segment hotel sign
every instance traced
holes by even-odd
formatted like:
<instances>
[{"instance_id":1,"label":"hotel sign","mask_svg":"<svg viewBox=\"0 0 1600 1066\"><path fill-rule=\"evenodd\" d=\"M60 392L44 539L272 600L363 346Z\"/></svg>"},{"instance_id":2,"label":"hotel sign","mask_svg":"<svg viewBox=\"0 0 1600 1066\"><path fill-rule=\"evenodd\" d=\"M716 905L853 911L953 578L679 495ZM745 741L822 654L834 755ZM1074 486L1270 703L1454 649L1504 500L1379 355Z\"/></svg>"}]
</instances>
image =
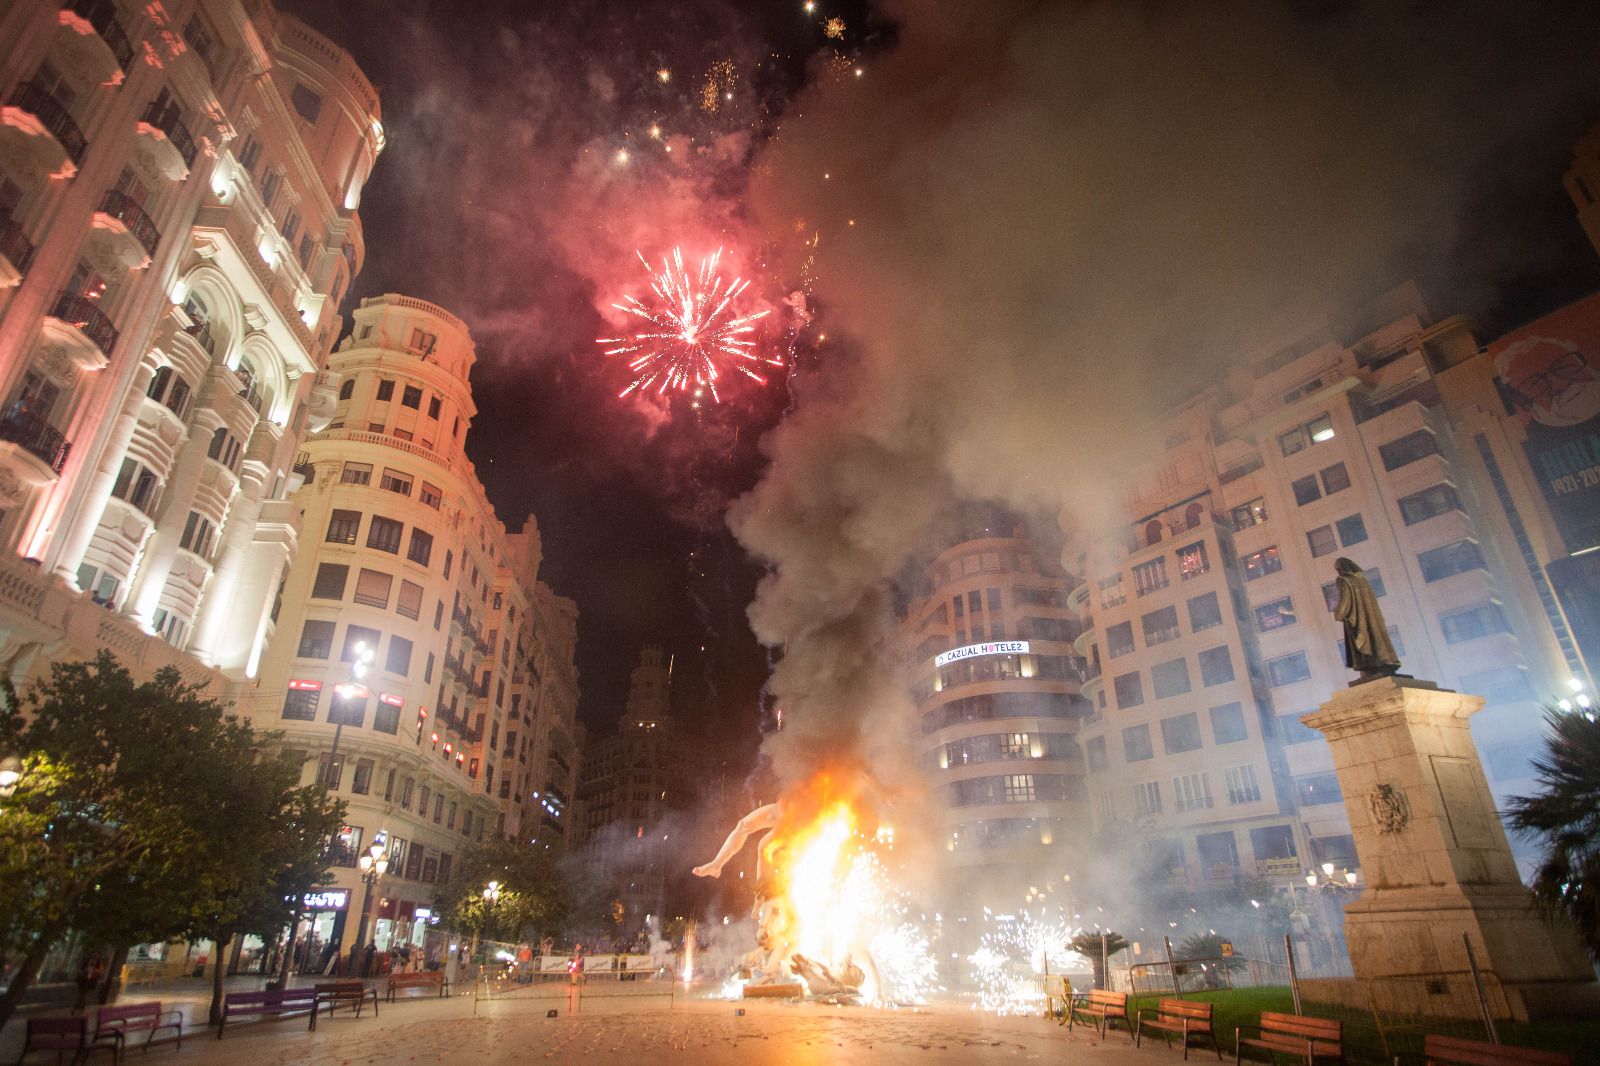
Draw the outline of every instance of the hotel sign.
<instances>
[{"instance_id":1,"label":"hotel sign","mask_svg":"<svg viewBox=\"0 0 1600 1066\"><path fill-rule=\"evenodd\" d=\"M1029 654L1029 641L1001 641L968 645L942 653L935 657L934 664L937 669L950 663L969 658L996 655Z\"/></svg>"}]
</instances>

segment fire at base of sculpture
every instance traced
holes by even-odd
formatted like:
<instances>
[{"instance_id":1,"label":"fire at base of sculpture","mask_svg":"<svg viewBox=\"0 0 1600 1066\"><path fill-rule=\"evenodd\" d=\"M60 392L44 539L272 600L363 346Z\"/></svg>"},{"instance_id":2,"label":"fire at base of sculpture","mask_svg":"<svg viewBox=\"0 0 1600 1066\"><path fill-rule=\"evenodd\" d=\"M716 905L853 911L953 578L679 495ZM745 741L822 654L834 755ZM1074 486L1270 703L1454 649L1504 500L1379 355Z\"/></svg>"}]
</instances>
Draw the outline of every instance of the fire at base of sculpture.
<instances>
[{"instance_id":1,"label":"fire at base of sculpture","mask_svg":"<svg viewBox=\"0 0 1600 1066\"><path fill-rule=\"evenodd\" d=\"M825 964L796 953L791 957L791 970L804 979L806 987L812 997L832 1002L855 1002L859 1000L866 977L865 971L848 956L840 970L836 972Z\"/></svg>"}]
</instances>

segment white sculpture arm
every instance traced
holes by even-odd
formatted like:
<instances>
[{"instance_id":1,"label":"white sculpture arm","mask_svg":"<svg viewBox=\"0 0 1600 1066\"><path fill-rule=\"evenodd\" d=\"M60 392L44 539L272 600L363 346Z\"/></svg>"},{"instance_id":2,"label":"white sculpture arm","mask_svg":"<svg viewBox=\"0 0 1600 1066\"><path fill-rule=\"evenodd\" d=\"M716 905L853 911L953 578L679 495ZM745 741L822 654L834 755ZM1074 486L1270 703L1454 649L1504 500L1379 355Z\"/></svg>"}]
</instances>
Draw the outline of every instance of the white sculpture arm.
<instances>
[{"instance_id":1,"label":"white sculpture arm","mask_svg":"<svg viewBox=\"0 0 1600 1066\"><path fill-rule=\"evenodd\" d=\"M692 872L699 877L719 877L723 868L744 846L750 836L758 832L771 830L777 826L780 815L780 807L776 802L758 808L743 817L729 834L715 858L708 863L694 867Z\"/></svg>"}]
</instances>

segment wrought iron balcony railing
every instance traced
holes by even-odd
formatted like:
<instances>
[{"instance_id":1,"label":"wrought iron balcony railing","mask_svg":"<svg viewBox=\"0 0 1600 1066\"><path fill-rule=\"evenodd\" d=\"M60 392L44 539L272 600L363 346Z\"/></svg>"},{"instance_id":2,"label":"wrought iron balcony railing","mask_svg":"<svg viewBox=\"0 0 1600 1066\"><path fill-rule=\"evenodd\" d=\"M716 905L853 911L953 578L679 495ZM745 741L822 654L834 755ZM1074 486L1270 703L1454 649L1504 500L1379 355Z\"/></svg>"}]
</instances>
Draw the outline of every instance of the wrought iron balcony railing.
<instances>
[{"instance_id":1,"label":"wrought iron balcony railing","mask_svg":"<svg viewBox=\"0 0 1600 1066\"><path fill-rule=\"evenodd\" d=\"M198 151L190 132L181 119L180 109L175 103L164 107L156 102L152 102L145 113L143 121L162 132L181 156L186 166L193 167Z\"/></svg>"},{"instance_id":2,"label":"wrought iron balcony railing","mask_svg":"<svg viewBox=\"0 0 1600 1066\"><path fill-rule=\"evenodd\" d=\"M134 54L134 47L117 17L116 5L110 0L70 0L65 6L69 10L82 17L91 24L113 54L120 69L127 71Z\"/></svg>"},{"instance_id":3,"label":"wrought iron balcony railing","mask_svg":"<svg viewBox=\"0 0 1600 1066\"><path fill-rule=\"evenodd\" d=\"M11 405L0 416L0 438L18 445L46 463L57 473L61 471L70 450L70 444L59 431L44 418L19 403Z\"/></svg>"},{"instance_id":4,"label":"wrought iron balcony railing","mask_svg":"<svg viewBox=\"0 0 1600 1066\"><path fill-rule=\"evenodd\" d=\"M96 302L69 291L62 291L51 312L52 316L68 323L77 328L97 346L103 356L109 359L120 335L118 330L101 310Z\"/></svg>"},{"instance_id":5,"label":"wrought iron balcony railing","mask_svg":"<svg viewBox=\"0 0 1600 1066\"><path fill-rule=\"evenodd\" d=\"M25 274L31 264L35 249L33 244L18 223L8 215L0 215L0 251L19 274Z\"/></svg>"},{"instance_id":6,"label":"wrought iron balcony railing","mask_svg":"<svg viewBox=\"0 0 1600 1066\"><path fill-rule=\"evenodd\" d=\"M56 140L74 164L81 164L87 145L86 138L66 107L37 83L28 82L18 85L7 101L8 105L17 107L33 115Z\"/></svg>"},{"instance_id":7,"label":"wrought iron balcony railing","mask_svg":"<svg viewBox=\"0 0 1600 1066\"><path fill-rule=\"evenodd\" d=\"M148 255L153 255L160 240L160 233L139 203L124 193L114 189L107 191L100 207L101 212L123 223L135 237Z\"/></svg>"}]
</instances>

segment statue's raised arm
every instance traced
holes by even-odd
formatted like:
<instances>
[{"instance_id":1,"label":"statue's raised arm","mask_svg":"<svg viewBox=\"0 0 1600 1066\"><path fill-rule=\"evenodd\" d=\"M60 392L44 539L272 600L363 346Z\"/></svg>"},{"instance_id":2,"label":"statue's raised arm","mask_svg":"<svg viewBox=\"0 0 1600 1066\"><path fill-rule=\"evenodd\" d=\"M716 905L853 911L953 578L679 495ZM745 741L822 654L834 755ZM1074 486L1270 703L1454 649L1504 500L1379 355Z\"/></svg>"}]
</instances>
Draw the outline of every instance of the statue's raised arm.
<instances>
[{"instance_id":1,"label":"statue's raised arm","mask_svg":"<svg viewBox=\"0 0 1600 1066\"><path fill-rule=\"evenodd\" d=\"M777 826L780 816L780 806L775 802L757 808L742 818L730 833L714 859L707 863L693 868L692 872L699 877L719 877L724 866L743 848L749 837L759 832L768 833ZM761 876L760 859L758 853L757 880L758 884Z\"/></svg>"}]
</instances>

